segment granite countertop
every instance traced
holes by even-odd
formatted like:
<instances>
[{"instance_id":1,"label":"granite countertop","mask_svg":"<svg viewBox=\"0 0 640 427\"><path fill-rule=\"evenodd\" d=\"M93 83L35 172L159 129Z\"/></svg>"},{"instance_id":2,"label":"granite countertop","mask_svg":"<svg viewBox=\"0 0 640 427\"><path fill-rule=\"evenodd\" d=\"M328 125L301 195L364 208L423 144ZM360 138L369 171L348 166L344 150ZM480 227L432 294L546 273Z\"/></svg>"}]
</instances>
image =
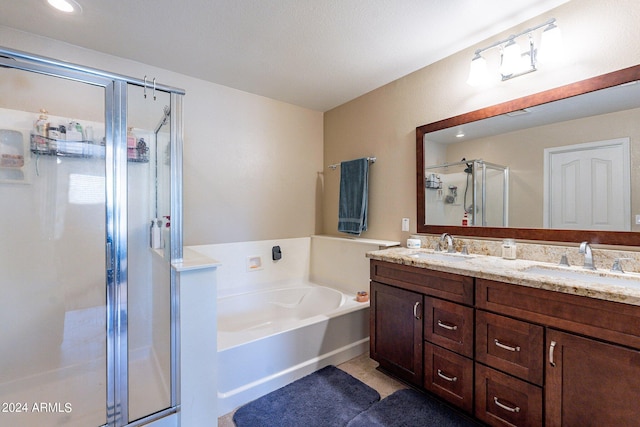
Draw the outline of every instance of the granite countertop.
<instances>
[{"instance_id":1,"label":"granite countertop","mask_svg":"<svg viewBox=\"0 0 640 427\"><path fill-rule=\"evenodd\" d=\"M377 260L480 278L553 291L640 306L640 273L617 273L602 269L589 271L577 266L565 267L557 264L519 259L509 260L494 256L472 254L468 256L458 254L448 254L427 249L410 249L399 247L366 253L368 258Z\"/></svg>"}]
</instances>

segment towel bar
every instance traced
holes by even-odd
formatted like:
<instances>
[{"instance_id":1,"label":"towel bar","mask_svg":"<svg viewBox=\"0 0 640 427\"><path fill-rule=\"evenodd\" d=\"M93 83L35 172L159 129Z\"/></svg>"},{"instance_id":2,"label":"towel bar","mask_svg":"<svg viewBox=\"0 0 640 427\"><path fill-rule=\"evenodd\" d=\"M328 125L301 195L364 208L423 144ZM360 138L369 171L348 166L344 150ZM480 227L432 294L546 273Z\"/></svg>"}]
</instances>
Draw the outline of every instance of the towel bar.
<instances>
[{"instance_id":1,"label":"towel bar","mask_svg":"<svg viewBox=\"0 0 640 427\"><path fill-rule=\"evenodd\" d=\"M328 166L330 169L335 170L336 170L337 167L340 166L340 163L336 163ZM367 157L367 160L371 163L375 163L377 159L376 157Z\"/></svg>"}]
</instances>

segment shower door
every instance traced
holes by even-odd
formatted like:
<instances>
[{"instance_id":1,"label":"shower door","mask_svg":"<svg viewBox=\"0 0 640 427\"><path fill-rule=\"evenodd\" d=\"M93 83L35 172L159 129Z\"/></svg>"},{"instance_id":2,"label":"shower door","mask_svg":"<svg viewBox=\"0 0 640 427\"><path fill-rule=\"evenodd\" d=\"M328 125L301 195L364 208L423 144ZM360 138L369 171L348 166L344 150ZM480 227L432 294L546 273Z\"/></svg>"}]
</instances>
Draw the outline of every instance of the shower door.
<instances>
[{"instance_id":1,"label":"shower door","mask_svg":"<svg viewBox=\"0 0 640 427\"><path fill-rule=\"evenodd\" d=\"M157 420L162 426L177 426L178 396L178 343L177 280L170 261L181 258L181 92L167 87L148 87L141 81L0 48L0 292L0 426L41 427L142 426ZM156 218L164 220L156 242L151 221Z\"/></svg>"},{"instance_id":2,"label":"shower door","mask_svg":"<svg viewBox=\"0 0 640 427\"><path fill-rule=\"evenodd\" d=\"M105 146L100 144L105 134L105 87L9 68L0 68L0 236L0 370L0 426L99 426L107 423L107 374L105 237L106 185ZM70 122L79 122L85 134L73 142L60 139L60 126L68 127ZM49 111L41 114L50 125L49 137L30 135L43 107ZM87 130L92 140L87 142Z\"/></svg>"},{"instance_id":3,"label":"shower door","mask_svg":"<svg viewBox=\"0 0 640 427\"><path fill-rule=\"evenodd\" d=\"M156 90L155 92L129 84L127 88L127 125L128 129L127 164L127 235L128 255L127 260L128 292L128 417L130 422L172 407L171 385L172 381L172 326L170 250L171 211L170 194L170 174L171 156L169 143L170 139L171 98L169 93Z\"/></svg>"}]
</instances>

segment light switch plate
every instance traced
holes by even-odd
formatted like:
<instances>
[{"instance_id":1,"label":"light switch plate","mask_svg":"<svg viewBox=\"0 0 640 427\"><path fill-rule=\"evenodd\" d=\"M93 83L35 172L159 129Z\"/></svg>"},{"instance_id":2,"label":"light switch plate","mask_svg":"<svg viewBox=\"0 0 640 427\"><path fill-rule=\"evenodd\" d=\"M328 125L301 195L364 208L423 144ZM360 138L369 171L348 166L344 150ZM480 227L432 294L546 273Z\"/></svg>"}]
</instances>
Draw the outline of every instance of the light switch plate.
<instances>
[{"instance_id":1,"label":"light switch plate","mask_svg":"<svg viewBox=\"0 0 640 427\"><path fill-rule=\"evenodd\" d=\"M402 221L402 231L409 231L410 225L410 219L408 218L403 218Z\"/></svg>"}]
</instances>

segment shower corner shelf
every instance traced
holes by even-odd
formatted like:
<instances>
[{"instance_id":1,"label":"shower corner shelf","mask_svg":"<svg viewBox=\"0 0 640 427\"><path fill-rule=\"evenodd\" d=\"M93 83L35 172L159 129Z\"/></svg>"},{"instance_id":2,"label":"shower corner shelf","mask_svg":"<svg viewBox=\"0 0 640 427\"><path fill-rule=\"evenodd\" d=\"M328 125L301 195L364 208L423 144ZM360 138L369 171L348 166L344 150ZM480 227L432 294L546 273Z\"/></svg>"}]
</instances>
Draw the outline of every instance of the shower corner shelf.
<instances>
[{"instance_id":1,"label":"shower corner shelf","mask_svg":"<svg viewBox=\"0 0 640 427\"><path fill-rule=\"evenodd\" d=\"M32 134L30 148L32 153L39 155L78 158L105 158L105 146L88 140L76 141L59 140ZM149 163L149 152L148 148L140 149L138 148L128 149L128 161L138 163Z\"/></svg>"}]
</instances>

